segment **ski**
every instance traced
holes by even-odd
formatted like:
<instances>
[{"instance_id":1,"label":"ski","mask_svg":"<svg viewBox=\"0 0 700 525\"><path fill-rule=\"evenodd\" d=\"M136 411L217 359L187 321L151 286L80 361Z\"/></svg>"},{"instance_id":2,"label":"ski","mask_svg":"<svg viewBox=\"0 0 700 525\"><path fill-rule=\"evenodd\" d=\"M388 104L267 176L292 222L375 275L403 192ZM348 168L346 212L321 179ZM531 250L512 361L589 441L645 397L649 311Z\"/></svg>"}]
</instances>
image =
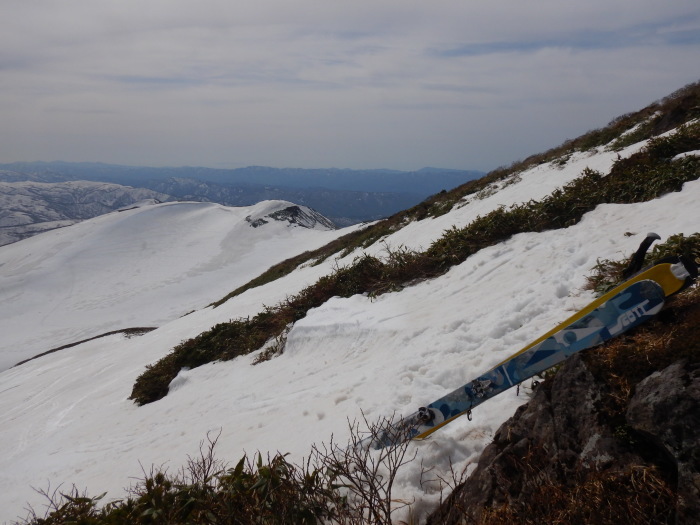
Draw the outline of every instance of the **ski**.
<instances>
[{"instance_id":1,"label":"ski","mask_svg":"<svg viewBox=\"0 0 700 525\"><path fill-rule=\"evenodd\" d=\"M619 285L482 375L404 418L398 424L382 430L379 435L368 437L359 444L363 447L378 449L395 445L410 439L423 439L438 429L466 413L471 418L471 410L482 403L529 378L539 374L561 362L574 353L599 345L646 321L658 313L664 305L665 298L691 285L697 276L697 269L693 264L678 258L670 258L637 273Z\"/></svg>"}]
</instances>

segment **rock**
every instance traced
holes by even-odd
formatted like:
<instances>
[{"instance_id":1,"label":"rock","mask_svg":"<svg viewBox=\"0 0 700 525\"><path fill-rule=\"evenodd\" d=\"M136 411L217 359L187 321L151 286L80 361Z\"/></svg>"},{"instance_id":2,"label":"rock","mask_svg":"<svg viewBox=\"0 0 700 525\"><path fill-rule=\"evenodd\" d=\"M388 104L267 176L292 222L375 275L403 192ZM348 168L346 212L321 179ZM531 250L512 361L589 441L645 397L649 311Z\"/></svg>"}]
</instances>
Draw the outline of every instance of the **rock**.
<instances>
[{"instance_id":1,"label":"rock","mask_svg":"<svg viewBox=\"0 0 700 525\"><path fill-rule=\"evenodd\" d=\"M578 522L614 523L627 512L627 500L635 513L626 523L698 523L700 449L697 445L700 426L700 369L678 363L660 373L655 373L640 383L627 412L626 423L623 414L613 421L601 412L602 401L610 392L606 384L594 377L581 355L574 355L566 361L551 381L540 386L529 403L521 407L496 433L493 441L484 451L474 471L426 521L430 525L489 522L494 509L505 509L511 519L519 520L524 516L534 520L552 519L548 512L577 517ZM657 459L665 455L677 462L678 502L669 488L667 461ZM645 504L651 500L655 508L656 515L647 516Z\"/></svg>"},{"instance_id":2,"label":"rock","mask_svg":"<svg viewBox=\"0 0 700 525\"><path fill-rule=\"evenodd\" d=\"M629 404L626 415L627 421L631 428L644 435L665 454L671 458L677 472L677 523L700 523L700 450L698 446L700 427L700 365L681 361L651 375L638 384L634 395Z\"/></svg>"}]
</instances>

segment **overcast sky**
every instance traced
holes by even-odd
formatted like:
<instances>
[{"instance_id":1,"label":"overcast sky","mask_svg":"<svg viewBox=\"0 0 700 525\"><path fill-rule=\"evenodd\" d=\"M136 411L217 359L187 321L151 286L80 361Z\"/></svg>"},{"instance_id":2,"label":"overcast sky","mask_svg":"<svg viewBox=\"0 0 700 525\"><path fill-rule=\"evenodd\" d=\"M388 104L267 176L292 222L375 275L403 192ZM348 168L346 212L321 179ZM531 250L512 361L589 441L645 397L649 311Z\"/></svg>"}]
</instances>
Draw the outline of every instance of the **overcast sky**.
<instances>
[{"instance_id":1,"label":"overcast sky","mask_svg":"<svg viewBox=\"0 0 700 525\"><path fill-rule=\"evenodd\" d=\"M700 78L700 1L690 0L247 0L0 0L0 162L45 160L94 161L137 165L235 167L248 166L418 169L425 166L489 170L545 150L609 122L612 118L641 108Z\"/></svg>"}]
</instances>

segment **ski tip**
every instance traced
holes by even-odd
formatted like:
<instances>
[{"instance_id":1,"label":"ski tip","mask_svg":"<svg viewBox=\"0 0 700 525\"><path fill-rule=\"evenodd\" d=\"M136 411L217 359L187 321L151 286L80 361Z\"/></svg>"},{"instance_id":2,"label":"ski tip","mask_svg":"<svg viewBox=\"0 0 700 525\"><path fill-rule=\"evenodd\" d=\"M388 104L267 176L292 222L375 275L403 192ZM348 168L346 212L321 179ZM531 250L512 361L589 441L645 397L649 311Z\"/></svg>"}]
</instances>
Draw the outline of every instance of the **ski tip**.
<instances>
[{"instance_id":1,"label":"ski tip","mask_svg":"<svg viewBox=\"0 0 700 525\"><path fill-rule=\"evenodd\" d=\"M647 232L646 238L649 239L660 240L661 238L658 234L653 232L649 232L648 234Z\"/></svg>"}]
</instances>

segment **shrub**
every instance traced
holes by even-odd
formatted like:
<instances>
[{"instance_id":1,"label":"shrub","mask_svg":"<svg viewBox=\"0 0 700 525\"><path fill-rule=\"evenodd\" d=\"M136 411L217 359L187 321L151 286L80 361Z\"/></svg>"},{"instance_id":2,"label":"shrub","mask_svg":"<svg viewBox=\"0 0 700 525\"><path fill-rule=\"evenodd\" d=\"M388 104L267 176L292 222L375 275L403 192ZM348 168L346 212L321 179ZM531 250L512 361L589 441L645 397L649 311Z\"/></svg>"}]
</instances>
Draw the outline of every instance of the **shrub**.
<instances>
[{"instance_id":1,"label":"shrub","mask_svg":"<svg viewBox=\"0 0 700 525\"><path fill-rule=\"evenodd\" d=\"M370 523L390 525L393 513L409 503L395 501L392 492L397 471L416 457L406 454L408 442L376 452L361 446L363 435L379 436L387 427L401 422L390 417L367 425L367 431L361 431L359 425L350 423L351 439L343 449L333 442L313 448L308 458L299 465L289 461L286 455L278 453L265 459L259 452L252 457L245 455L232 468L215 457L215 449L219 436L207 435L207 441L201 443L199 456L189 458L184 468L172 475L162 468L154 467L129 489L127 498L99 506L105 494L92 498L76 489L62 493L58 490L42 492L48 502L42 518L32 508L24 525L63 525L69 523L89 525L131 524L138 525L205 524L226 523L240 525L334 524L355 525Z\"/></svg>"}]
</instances>

